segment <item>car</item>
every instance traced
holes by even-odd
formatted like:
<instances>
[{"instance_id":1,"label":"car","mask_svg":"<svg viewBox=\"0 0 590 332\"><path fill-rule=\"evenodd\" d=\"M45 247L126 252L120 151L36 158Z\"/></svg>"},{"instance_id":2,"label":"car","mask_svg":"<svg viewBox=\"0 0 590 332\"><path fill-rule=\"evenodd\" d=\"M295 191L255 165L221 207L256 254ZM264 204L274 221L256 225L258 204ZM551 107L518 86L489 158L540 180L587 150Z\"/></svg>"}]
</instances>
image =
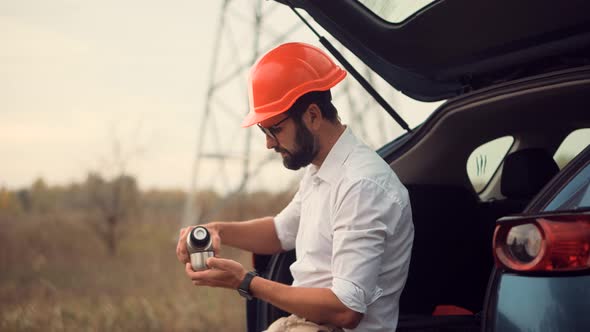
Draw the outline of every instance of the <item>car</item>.
<instances>
[{"instance_id":1,"label":"car","mask_svg":"<svg viewBox=\"0 0 590 332\"><path fill-rule=\"evenodd\" d=\"M401 296L398 331L590 331L590 317L586 313L590 303L590 68L590 2L579 0L555 2L532 0L508 1L439 0L413 1L403 12L402 2L362 0L276 0L307 14L390 85L408 96L421 101L445 101L421 124L380 148L378 152L391 166L408 190L412 207L415 237L407 283ZM292 280L289 269L297 254L292 251L272 256L254 256L254 265L259 274L269 279L289 284ZM247 303L247 331L260 331L286 313L265 302L254 300ZM323 38L319 40L328 49L334 48Z\"/></svg>"}]
</instances>

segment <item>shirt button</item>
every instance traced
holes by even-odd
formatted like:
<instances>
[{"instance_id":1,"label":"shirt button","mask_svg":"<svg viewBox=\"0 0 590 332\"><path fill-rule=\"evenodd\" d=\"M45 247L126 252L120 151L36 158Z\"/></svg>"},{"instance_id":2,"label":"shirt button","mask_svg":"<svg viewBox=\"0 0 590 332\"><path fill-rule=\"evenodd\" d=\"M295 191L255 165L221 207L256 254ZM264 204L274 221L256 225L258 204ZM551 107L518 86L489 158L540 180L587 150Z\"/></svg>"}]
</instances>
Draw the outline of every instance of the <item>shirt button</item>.
<instances>
[{"instance_id":1,"label":"shirt button","mask_svg":"<svg viewBox=\"0 0 590 332\"><path fill-rule=\"evenodd\" d=\"M312 180L312 184L316 186L320 184L321 181L322 180L317 177L314 177Z\"/></svg>"}]
</instances>

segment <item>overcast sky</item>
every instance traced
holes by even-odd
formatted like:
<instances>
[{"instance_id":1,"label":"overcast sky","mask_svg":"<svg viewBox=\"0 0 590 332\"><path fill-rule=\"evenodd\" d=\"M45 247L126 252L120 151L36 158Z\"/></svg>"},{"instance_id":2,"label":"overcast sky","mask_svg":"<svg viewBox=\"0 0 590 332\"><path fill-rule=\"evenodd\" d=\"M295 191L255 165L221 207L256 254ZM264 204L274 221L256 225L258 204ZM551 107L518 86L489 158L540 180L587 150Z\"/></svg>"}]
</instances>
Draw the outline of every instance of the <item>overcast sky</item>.
<instances>
[{"instance_id":1,"label":"overcast sky","mask_svg":"<svg viewBox=\"0 0 590 332\"><path fill-rule=\"evenodd\" d=\"M40 176L50 184L62 184L83 180L88 171L110 165L113 158L112 146L115 141L121 144L122 154L129 159L127 169L138 177L141 187L179 188L188 189L197 143L200 117L203 111L211 64L215 34L222 1L164 0L85 0L0 0L0 156L0 185L13 189L29 185ZM276 15L275 24L288 24L280 15L287 15L295 22L294 15L286 10ZM243 52L251 55L246 42L235 57L244 60ZM211 176L215 168L204 168L199 174L203 177ZM307 30L302 38L312 41L313 37ZM253 34L244 27L243 35ZM251 7L250 0L241 2ZM244 85L241 97L247 93Z\"/></svg>"},{"instance_id":2,"label":"overcast sky","mask_svg":"<svg viewBox=\"0 0 590 332\"><path fill-rule=\"evenodd\" d=\"M135 156L128 166L138 173L142 183L148 186L186 187L193 158L197 112L202 107L207 81L206 69L211 57L212 34L217 20L220 2L216 1L103 0L97 1L53 0L0 0L0 152L2 159L0 166L0 185L14 187L28 185L39 175L54 184L82 179L86 171L105 165L103 159L110 159L112 142L120 141L127 156Z\"/></svg>"}]
</instances>

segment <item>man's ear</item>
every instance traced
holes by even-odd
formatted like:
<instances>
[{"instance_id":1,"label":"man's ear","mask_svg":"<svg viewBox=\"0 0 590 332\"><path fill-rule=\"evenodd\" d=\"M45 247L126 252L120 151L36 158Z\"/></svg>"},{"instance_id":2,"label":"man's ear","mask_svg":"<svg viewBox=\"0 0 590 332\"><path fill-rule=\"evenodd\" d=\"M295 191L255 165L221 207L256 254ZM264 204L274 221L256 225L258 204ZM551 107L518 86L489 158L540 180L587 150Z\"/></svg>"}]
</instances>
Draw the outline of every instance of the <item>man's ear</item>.
<instances>
[{"instance_id":1,"label":"man's ear","mask_svg":"<svg viewBox=\"0 0 590 332\"><path fill-rule=\"evenodd\" d=\"M319 129L322 121L323 121L323 116L320 109L317 104L313 103L309 105L309 106L306 113L307 113L308 126L310 129Z\"/></svg>"}]
</instances>

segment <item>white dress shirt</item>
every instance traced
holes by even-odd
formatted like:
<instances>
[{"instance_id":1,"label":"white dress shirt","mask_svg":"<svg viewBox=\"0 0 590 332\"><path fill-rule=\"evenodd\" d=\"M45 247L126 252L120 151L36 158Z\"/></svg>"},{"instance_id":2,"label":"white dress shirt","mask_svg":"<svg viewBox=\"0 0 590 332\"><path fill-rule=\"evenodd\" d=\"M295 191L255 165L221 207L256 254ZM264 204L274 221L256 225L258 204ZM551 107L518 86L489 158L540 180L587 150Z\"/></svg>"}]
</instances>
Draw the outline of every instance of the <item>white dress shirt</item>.
<instances>
[{"instance_id":1,"label":"white dress shirt","mask_svg":"<svg viewBox=\"0 0 590 332\"><path fill-rule=\"evenodd\" d=\"M290 268L294 279L293 286L302 287L330 288L343 304L352 310L365 314L356 331L394 331L398 322L399 298L407 277L414 231L408 192L387 163L371 149L356 138L348 127L330 151L320 168L310 164L306 169L298 191L287 207L274 218L278 237L284 250L296 249L297 258Z\"/></svg>"}]
</instances>

